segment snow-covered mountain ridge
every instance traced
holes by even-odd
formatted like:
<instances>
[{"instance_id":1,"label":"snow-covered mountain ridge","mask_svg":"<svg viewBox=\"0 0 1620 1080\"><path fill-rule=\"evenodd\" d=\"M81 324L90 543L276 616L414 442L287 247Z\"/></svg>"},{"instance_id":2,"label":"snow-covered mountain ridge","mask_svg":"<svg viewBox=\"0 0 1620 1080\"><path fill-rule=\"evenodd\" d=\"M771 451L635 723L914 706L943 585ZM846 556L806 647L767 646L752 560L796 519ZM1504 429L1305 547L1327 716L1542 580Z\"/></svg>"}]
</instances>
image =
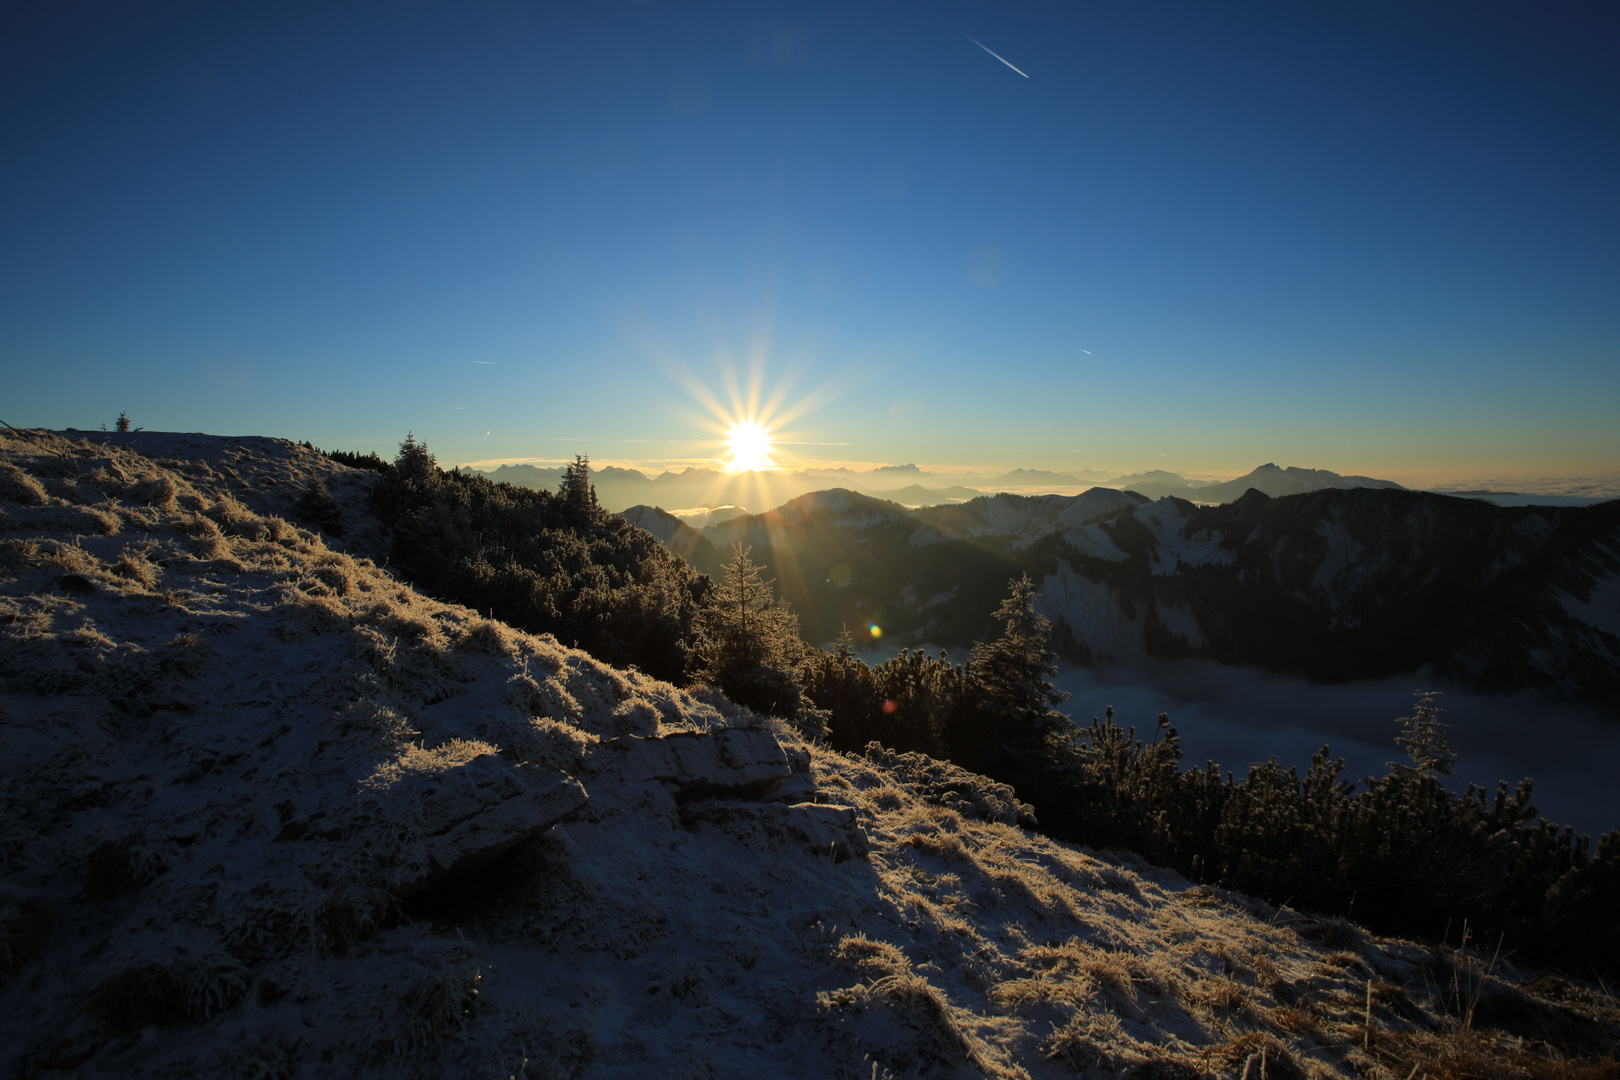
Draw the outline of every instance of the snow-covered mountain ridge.
<instances>
[{"instance_id":1,"label":"snow-covered mountain ridge","mask_svg":"<svg viewBox=\"0 0 1620 1080\"><path fill-rule=\"evenodd\" d=\"M1620 501L1585 507L1498 507L1483 501L1389 488L1323 489L1274 499L1256 491L1227 504L1204 506L1170 496L1151 502L1136 494L1098 487L1076 496L985 496L960 505L911 510L847 491L805 496L769 514L735 518L717 529L681 531L678 549L708 570L731 542L749 543L797 610L810 640L829 641L843 627L881 626L887 639L964 646L992 631L990 617L1010 578L1027 571L1041 584L1043 611L1060 624L1073 655L1130 664L1151 656L1194 655L1333 681L1407 673L1427 666L1457 686L1508 691L1529 688L1612 706L1620 697Z\"/></svg>"}]
</instances>

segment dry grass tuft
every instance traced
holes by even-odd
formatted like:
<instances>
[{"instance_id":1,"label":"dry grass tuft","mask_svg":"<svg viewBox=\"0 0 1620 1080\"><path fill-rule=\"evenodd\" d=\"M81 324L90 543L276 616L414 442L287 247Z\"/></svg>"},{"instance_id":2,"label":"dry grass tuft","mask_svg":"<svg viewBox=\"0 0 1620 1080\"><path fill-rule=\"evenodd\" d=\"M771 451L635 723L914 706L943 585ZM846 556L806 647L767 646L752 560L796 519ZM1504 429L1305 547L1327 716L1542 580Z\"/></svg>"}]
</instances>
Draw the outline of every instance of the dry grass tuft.
<instances>
[{"instance_id":1,"label":"dry grass tuft","mask_svg":"<svg viewBox=\"0 0 1620 1080\"><path fill-rule=\"evenodd\" d=\"M1570 1058L1551 1052L1535 1053L1520 1043L1506 1042L1488 1034L1461 1027L1441 1033L1419 1032L1388 1037L1380 1055L1385 1073L1402 1077L1412 1076L1429 1080L1620 1080L1620 1059L1612 1045L1604 1056Z\"/></svg>"},{"instance_id":2,"label":"dry grass tuft","mask_svg":"<svg viewBox=\"0 0 1620 1080\"><path fill-rule=\"evenodd\" d=\"M1118 1073L1131 1062L1119 1060L1118 1050L1134 1043L1119 1017L1109 1012L1084 1009L1074 1014L1064 1025L1054 1029L1042 1043L1040 1049L1045 1056L1062 1061L1077 1071L1095 1069Z\"/></svg>"},{"instance_id":3,"label":"dry grass tuft","mask_svg":"<svg viewBox=\"0 0 1620 1080\"><path fill-rule=\"evenodd\" d=\"M51 543L46 555L47 563L66 571L83 575L94 572L100 564L93 555L86 551L76 542L72 544L56 541Z\"/></svg>"},{"instance_id":4,"label":"dry grass tuft","mask_svg":"<svg viewBox=\"0 0 1620 1080\"><path fill-rule=\"evenodd\" d=\"M44 506L49 502L45 486L33 476L9 462L0 463L0 499L26 506Z\"/></svg>"},{"instance_id":5,"label":"dry grass tuft","mask_svg":"<svg viewBox=\"0 0 1620 1080\"><path fill-rule=\"evenodd\" d=\"M0 901L0 986L4 985L22 967L43 950L54 920L50 905L42 899L11 894Z\"/></svg>"},{"instance_id":6,"label":"dry grass tuft","mask_svg":"<svg viewBox=\"0 0 1620 1080\"><path fill-rule=\"evenodd\" d=\"M600 740L594 735L569 724L558 722L545 717L536 717L531 719L503 721L497 728L496 736L503 747L515 753L524 761L546 763L565 771L577 771L583 764L585 756Z\"/></svg>"},{"instance_id":7,"label":"dry grass tuft","mask_svg":"<svg viewBox=\"0 0 1620 1080\"><path fill-rule=\"evenodd\" d=\"M218 528L226 535L243 537L251 540L262 541L270 538L270 528L262 518L228 494L204 511L207 517L217 524Z\"/></svg>"},{"instance_id":8,"label":"dry grass tuft","mask_svg":"<svg viewBox=\"0 0 1620 1080\"><path fill-rule=\"evenodd\" d=\"M142 482L132 493L133 499L151 508L162 510L169 509L175 504L179 491L174 481L167 473L144 477Z\"/></svg>"},{"instance_id":9,"label":"dry grass tuft","mask_svg":"<svg viewBox=\"0 0 1620 1080\"><path fill-rule=\"evenodd\" d=\"M91 1006L113 1025L132 1032L152 1024L164 1024L182 1021L202 1021L237 1004L246 996L250 978L248 970L231 955L217 951L194 957L183 950L172 963L147 963L130 966L104 979L91 994Z\"/></svg>"},{"instance_id":10,"label":"dry grass tuft","mask_svg":"<svg viewBox=\"0 0 1620 1080\"><path fill-rule=\"evenodd\" d=\"M454 654L430 642L391 637L371 626L356 626L353 635L358 658L374 672L388 691L425 704L441 702L461 692L464 675Z\"/></svg>"},{"instance_id":11,"label":"dry grass tuft","mask_svg":"<svg viewBox=\"0 0 1620 1080\"><path fill-rule=\"evenodd\" d=\"M1014 978L1000 982L990 992L990 1000L1012 1009L1025 1009L1058 1001L1077 1001L1085 999L1087 987L1084 983L1060 981L1043 974L1032 977Z\"/></svg>"},{"instance_id":12,"label":"dry grass tuft","mask_svg":"<svg viewBox=\"0 0 1620 1080\"><path fill-rule=\"evenodd\" d=\"M183 631L157 649L158 664L161 670L188 679L198 678L203 672L207 661L215 652L200 635Z\"/></svg>"},{"instance_id":13,"label":"dry grass tuft","mask_svg":"<svg viewBox=\"0 0 1620 1080\"><path fill-rule=\"evenodd\" d=\"M3 565L33 568L39 565L40 546L38 540L31 538L8 538L0 542L0 558L3 558Z\"/></svg>"},{"instance_id":14,"label":"dry grass tuft","mask_svg":"<svg viewBox=\"0 0 1620 1080\"><path fill-rule=\"evenodd\" d=\"M860 793L857 798L859 806L870 813L877 814L897 810L903 805L905 793L902 789L891 785L884 785Z\"/></svg>"},{"instance_id":15,"label":"dry grass tuft","mask_svg":"<svg viewBox=\"0 0 1620 1080\"><path fill-rule=\"evenodd\" d=\"M1197 987L1195 994L1197 1002L1213 1012L1243 1015L1251 1010L1252 1004L1249 994L1243 987L1225 978L1206 980Z\"/></svg>"},{"instance_id":16,"label":"dry grass tuft","mask_svg":"<svg viewBox=\"0 0 1620 1080\"><path fill-rule=\"evenodd\" d=\"M479 619L453 646L459 651L478 655L512 657L517 654L511 631L502 623Z\"/></svg>"},{"instance_id":17,"label":"dry grass tuft","mask_svg":"<svg viewBox=\"0 0 1620 1080\"><path fill-rule=\"evenodd\" d=\"M1294 1059L1287 1046L1273 1035L1262 1032L1247 1032L1210 1047L1202 1054L1202 1064L1220 1075L1231 1075L1253 1080L1306 1080L1307 1073Z\"/></svg>"},{"instance_id":18,"label":"dry grass tuft","mask_svg":"<svg viewBox=\"0 0 1620 1080\"><path fill-rule=\"evenodd\" d=\"M971 861L971 857L958 836L949 833L917 831L907 836L904 842L917 850L946 862L964 862Z\"/></svg>"},{"instance_id":19,"label":"dry grass tuft","mask_svg":"<svg viewBox=\"0 0 1620 1080\"><path fill-rule=\"evenodd\" d=\"M140 553L125 550L110 569L113 574L134 582L149 591L155 589L159 578L159 569Z\"/></svg>"},{"instance_id":20,"label":"dry grass tuft","mask_svg":"<svg viewBox=\"0 0 1620 1080\"><path fill-rule=\"evenodd\" d=\"M1277 1027L1292 1034L1313 1036L1319 1032L1320 1026L1314 1016L1303 1010L1289 1006L1280 1006L1269 1011L1269 1018Z\"/></svg>"},{"instance_id":21,"label":"dry grass tuft","mask_svg":"<svg viewBox=\"0 0 1620 1080\"><path fill-rule=\"evenodd\" d=\"M93 851L86 861L86 891L95 900L108 900L142 888L154 880L168 868L167 860L160 849L142 842L136 838L126 838L121 840L104 842Z\"/></svg>"},{"instance_id":22,"label":"dry grass tuft","mask_svg":"<svg viewBox=\"0 0 1620 1080\"><path fill-rule=\"evenodd\" d=\"M1334 916L1301 928L1299 932L1302 937L1317 940L1330 949L1341 951L1347 950L1362 951L1367 947L1368 941L1365 931L1349 920L1338 916Z\"/></svg>"},{"instance_id":23,"label":"dry grass tuft","mask_svg":"<svg viewBox=\"0 0 1620 1080\"><path fill-rule=\"evenodd\" d=\"M919 974L904 973L885 976L872 982L818 995L818 1004L829 1017L845 1014L867 1022L850 1029L869 1058L899 1072L929 1073L937 1069L959 1069L965 1064L981 1075L995 1077L1027 1077L1023 1070L1005 1064L996 1052L964 1028L944 994Z\"/></svg>"},{"instance_id":24,"label":"dry grass tuft","mask_svg":"<svg viewBox=\"0 0 1620 1080\"><path fill-rule=\"evenodd\" d=\"M863 932L843 937L834 947L833 954L839 961L869 974L884 976L901 974L909 970L909 965L903 953L895 946L887 942L869 939Z\"/></svg>"},{"instance_id":25,"label":"dry grass tuft","mask_svg":"<svg viewBox=\"0 0 1620 1080\"><path fill-rule=\"evenodd\" d=\"M117 514L109 510L98 508L91 508L83 511L94 525L99 534L106 537L110 537L118 534L122 527L121 519Z\"/></svg>"},{"instance_id":26,"label":"dry grass tuft","mask_svg":"<svg viewBox=\"0 0 1620 1080\"><path fill-rule=\"evenodd\" d=\"M179 522L176 527L181 531L200 539L223 536L223 534L218 525L210 518L199 512L194 512Z\"/></svg>"},{"instance_id":27,"label":"dry grass tuft","mask_svg":"<svg viewBox=\"0 0 1620 1080\"><path fill-rule=\"evenodd\" d=\"M417 1058L433 1054L452 1031L465 1029L465 1021L476 1018L478 1008L480 973L471 959L471 946L460 945L429 961L429 967L405 990L391 1014L393 1030L387 1046L399 1058Z\"/></svg>"},{"instance_id":28,"label":"dry grass tuft","mask_svg":"<svg viewBox=\"0 0 1620 1080\"><path fill-rule=\"evenodd\" d=\"M404 713L394 706L370 697L362 696L340 706L328 715L323 725L324 730L339 739L357 737L380 749L397 750L404 748L421 733Z\"/></svg>"},{"instance_id":29,"label":"dry grass tuft","mask_svg":"<svg viewBox=\"0 0 1620 1080\"><path fill-rule=\"evenodd\" d=\"M404 612L390 610L382 625L383 629L402 638L420 642L437 643L443 639L436 623L424 617Z\"/></svg>"}]
</instances>

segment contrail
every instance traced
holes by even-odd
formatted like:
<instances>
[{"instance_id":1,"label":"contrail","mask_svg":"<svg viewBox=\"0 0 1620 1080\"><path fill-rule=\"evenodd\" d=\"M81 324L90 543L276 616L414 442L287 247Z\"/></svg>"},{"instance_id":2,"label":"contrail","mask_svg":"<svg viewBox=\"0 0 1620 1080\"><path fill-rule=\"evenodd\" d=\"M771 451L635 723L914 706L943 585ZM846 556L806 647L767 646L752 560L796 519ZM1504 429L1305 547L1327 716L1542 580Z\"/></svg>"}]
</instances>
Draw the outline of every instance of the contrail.
<instances>
[{"instance_id":1,"label":"contrail","mask_svg":"<svg viewBox=\"0 0 1620 1080\"><path fill-rule=\"evenodd\" d=\"M491 366L500 366L498 362L479 361L475 360L472 363L480 365Z\"/></svg>"},{"instance_id":2,"label":"contrail","mask_svg":"<svg viewBox=\"0 0 1620 1080\"><path fill-rule=\"evenodd\" d=\"M1088 355L1093 355L1093 353L1089 350L1082 349L1080 350Z\"/></svg>"},{"instance_id":3,"label":"contrail","mask_svg":"<svg viewBox=\"0 0 1620 1080\"><path fill-rule=\"evenodd\" d=\"M976 39L962 31L958 31L970 41L1001 62L1015 72L1027 79L1030 77L1027 74L994 51L984 45Z\"/></svg>"}]
</instances>

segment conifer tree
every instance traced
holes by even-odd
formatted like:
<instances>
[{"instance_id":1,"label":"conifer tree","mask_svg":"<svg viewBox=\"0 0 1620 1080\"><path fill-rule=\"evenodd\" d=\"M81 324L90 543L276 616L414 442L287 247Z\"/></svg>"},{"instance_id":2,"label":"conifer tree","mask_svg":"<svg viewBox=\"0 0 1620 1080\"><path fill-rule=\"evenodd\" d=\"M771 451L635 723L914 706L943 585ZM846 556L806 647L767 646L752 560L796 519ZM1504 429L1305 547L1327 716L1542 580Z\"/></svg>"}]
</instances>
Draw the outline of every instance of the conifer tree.
<instances>
[{"instance_id":1,"label":"conifer tree","mask_svg":"<svg viewBox=\"0 0 1620 1080\"><path fill-rule=\"evenodd\" d=\"M408 432L406 439L401 442L394 464L399 480L411 485L428 485L435 479L438 471L436 459L429 450L426 442L414 440L414 432Z\"/></svg>"},{"instance_id":2,"label":"conifer tree","mask_svg":"<svg viewBox=\"0 0 1620 1080\"><path fill-rule=\"evenodd\" d=\"M719 687L733 701L772 715L791 716L799 711L803 691L798 668L806 647L800 639L797 616L786 603L775 598L772 582L762 578L762 568L749 558L751 549L739 543L733 546L720 583L711 591L694 623L694 676L697 681L707 681Z\"/></svg>"},{"instance_id":3,"label":"conifer tree","mask_svg":"<svg viewBox=\"0 0 1620 1080\"><path fill-rule=\"evenodd\" d=\"M559 490L567 516L574 524L584 524L595 521L601 516L594 486L590 481L588 455L576 455L575 461L566 466L564 478Z\"/></svg>"},{"instance_id":4,"label":"conifer tree","mask_svg":"<svg viewBox=\"0 0 1620 1080\"><path fill-rule=\"evenodd\" d=\"M298 521L334 537L342 536L344 532L342 513L335 499L320 477L313 477L307 483L300 496L297 506Z\"/></svg>"},{"instance_id":5,"label":"conifer tree","mask_svg":"<svg viewBox=\"0 0 1620 1080\"><path fill-rule=\"evenodd\" d=\"M1440 719L1445 710L1435 704L1440 692L1430 691L1416 693L1417 701L1412 716L1400 718L1396 722L1403 724L1402 733L1395 738L1395 744L1407 751L1415 766L1415 771L1422 777L1435 779L1453 776L1458 749L1451 735L1450 725ZM1410 768L1391 761L1388 766L1397 770Z\"/></svg>"},{"instance_id":6,"label":"conifer tree","mask_svg":"<svg viewBox=\"0 0 1620 1080\"><path fill-rule=\"evenodd\" d=\"M1068 718L1055 708L1070 695L1054 689L1051 680L1058 672L1051 644L1051 623L1034 608L1035 586L1027 574L1010 583L1010 593L994 614L1004 625L1004 633L992 643L974 643L969 668L984 690L987 701L1006 721L1035 734L1068 726Z\"/></svg>"},{"instance_id":7,"label":"conifer tree","mask_svg":"<svg viewBox=\"0 0 1620 1080\"><path fill-rule=\"evenodd\" d=\"M1004 625L1004 633L992 643L975 643L967 668L978 691L980 708L975 730L962 733L967 752L991 775L1020 775L1032 778L1057 766L1058 759L1073 749L1070 720L1056 708L1070 695L1054 688L1052 681L1058 671L1051 645L1051 623L1034 608L1036 586L1027 574L1010 583L1010 593L994 614Z\"/></svg>"}]
</instances>

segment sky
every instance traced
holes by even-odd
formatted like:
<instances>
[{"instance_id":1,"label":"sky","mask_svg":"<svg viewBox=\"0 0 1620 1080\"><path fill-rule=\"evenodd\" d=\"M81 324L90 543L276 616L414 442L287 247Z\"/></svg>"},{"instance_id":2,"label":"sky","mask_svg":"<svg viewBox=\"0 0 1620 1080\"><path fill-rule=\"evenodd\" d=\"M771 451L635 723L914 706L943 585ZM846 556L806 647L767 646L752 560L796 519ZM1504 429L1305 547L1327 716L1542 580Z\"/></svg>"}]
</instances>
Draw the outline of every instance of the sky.
<instances>
[{"instance_id":1,"label":"sky","mask_svg":"<svg viewBox=\"0 0 1620 1080\"><path fill-rule=\"evenodd\" d=\"M1620 475L1620 17L1602 4L831 3L514 3L10 5L0 17L0 420L19 426L99 428L124 411L139 428L278 436L388 454L411 431L448 464L572 458L657 469L726 459L726 426L751 417L769 429L779 465L907 463L935 469L1174 470L1200 477L1236 476L1265 461L1421 482Z\"/></svg>"}]
</instances>

